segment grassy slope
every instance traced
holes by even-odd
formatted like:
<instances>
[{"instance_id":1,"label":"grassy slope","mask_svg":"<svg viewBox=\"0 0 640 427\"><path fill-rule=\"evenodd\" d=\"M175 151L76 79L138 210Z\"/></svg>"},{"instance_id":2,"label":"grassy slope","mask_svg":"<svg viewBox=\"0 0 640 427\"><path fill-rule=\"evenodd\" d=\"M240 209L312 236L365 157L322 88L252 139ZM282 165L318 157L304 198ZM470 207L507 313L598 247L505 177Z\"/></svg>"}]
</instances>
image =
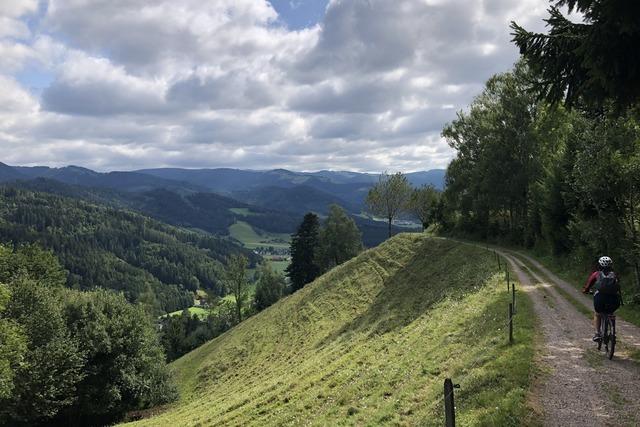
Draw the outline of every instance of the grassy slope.
<instances>
[{"instance_id":1,"label":"grassy slope","mask_svg":"<svg viewBox=\"0 0 640 427\"><path fill-rule=\"evenodd\" d=\"M521 297L515 322L516 344L508 347L505 336L506 308L509 297L491 255L483 250L449 241L430 239L418 234L401 235L331 271L303 289L173 363L172 368L181 390L181 400L158 417L142 421L142 425L371 425L386 424L409 425L442 425L442 385L444 377L451 377L462 386L456 393L457 417L460 425L519 425L529 412L525 405L526 392L532 372L533 314L528 299Z\"/></svg>"},{"instance_id":2,"label":"grassy slope","mask_svg":"<svg viewBox=\"0 0 640 427\"><path fill-rule=\"evenodd\" d=\"M265 247L272 246L276 248L288 248L289 246L290 235L277 233L265 232L261 235L256 232L251 225L243 221L238 221L228 228L231 236L243 243L246 248L253 249L257 247ZM279 239L285 242L273 242Z\"/></svg>"}]
</instances>

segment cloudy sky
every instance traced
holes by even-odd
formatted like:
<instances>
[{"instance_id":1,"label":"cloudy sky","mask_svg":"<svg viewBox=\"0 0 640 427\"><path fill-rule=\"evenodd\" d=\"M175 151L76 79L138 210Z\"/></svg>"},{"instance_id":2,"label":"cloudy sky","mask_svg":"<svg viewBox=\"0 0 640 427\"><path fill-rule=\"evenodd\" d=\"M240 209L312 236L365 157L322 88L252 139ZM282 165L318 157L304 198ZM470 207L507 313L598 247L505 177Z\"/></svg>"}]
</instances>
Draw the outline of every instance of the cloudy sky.
<instances>
[{"instance_id":1,"label":"cloudy sky","mask_svg":"<svg viewBox=\"0 0 640 427\"><path fill-rule=\"evenodd\" d=\"M445 167L453 154L440 136L440 129L481 90L485 80L494 73L508 70L517 58L517 49L511 44L508 25L511 20L540 31L542 20L549 3L545 0L51 0L0 0L0 161L11 165L79 165L99 170L127 170L146 167L231 167L261 169L281 167L298 170L414 171Z\"/></svg>"}]
</instances>

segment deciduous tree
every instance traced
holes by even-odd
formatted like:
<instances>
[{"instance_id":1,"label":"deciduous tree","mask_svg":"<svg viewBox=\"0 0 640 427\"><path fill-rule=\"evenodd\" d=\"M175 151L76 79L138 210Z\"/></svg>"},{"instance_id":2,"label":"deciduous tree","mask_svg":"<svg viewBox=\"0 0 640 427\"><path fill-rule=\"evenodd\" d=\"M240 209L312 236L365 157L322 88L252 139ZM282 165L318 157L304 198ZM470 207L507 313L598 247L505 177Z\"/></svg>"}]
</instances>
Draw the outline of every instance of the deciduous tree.
<instances>
[{"instance_id":1,"label":"deciduous tree","mask_svg":"<svg viewBox=\"0 0 640 427\"><path fill-rule=\"evenodd\" d=\"M436 221L437 213L440 200L440 192L431 185L426 185L424 186L413 190L409 204L409 209L419 220L421 222L423 231L432 223Z\"/></svg>"},{"instance_id":2,"label":"deciduous tree","mask_svg":"<svg viewBox=\"0 0 640 427\"><path fill-rule=\"evenodd\" d=\"M400 172L390 175L385 172L380 175L378 183L372 188L369 191L366 199L366 203L372 213L385 218L388 223L388 234L390 238L392 234L392 221L402 212L406 210L411 194L411 187L406 176Z\"/></svg>"},{"instance_id":3,"label":"deciduous tree","mask_svg":"<svg viewBox=\"0 0 640 427\"><path fill-rule=\"evenodd\" d=\"M245 306L248 295L248 288L247 271L248 259L243 255L232 255L227 258L226 275L226 284L235 298L236 314L238 323L242 321L242 311Z\"/></svg>"},{"instance_id":4,"label":"deciduous tree","mask_svg":"<svg viewBox=\"0 0 640 427\"><path fill-rule=\"evenodd\" d=\"M346 211L334 203L330 208L329 214L320 232L320 242L317 257L317 262L322 271L326 271L349 260L359 254L363 250L362 238L362 234L353 220Z\"/></svg>"},{"instance_id":5,"label":"deciduous tree","mask_svg":"<svg viewBox=\"0 0 640 427\"><path fill-rule=\"evenodd\" d=\"M265 264L260 267L258 280L256 285L256 289L254 303L256 309L260 311L268 307L278 301L283 296L286 284L283 275L275 272L269 264Z\"/></svg>"}]
</instances>

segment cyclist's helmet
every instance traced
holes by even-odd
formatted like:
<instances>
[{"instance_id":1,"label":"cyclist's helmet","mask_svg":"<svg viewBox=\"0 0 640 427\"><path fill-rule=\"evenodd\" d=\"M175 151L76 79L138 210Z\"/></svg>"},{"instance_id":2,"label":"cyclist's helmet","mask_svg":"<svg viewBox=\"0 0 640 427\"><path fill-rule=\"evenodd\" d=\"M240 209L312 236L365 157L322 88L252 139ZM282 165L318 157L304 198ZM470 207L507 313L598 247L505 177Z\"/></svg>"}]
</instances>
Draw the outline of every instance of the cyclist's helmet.
<instances>
[{"instance_id":1,"label":"cyclist's helmet","mask_svg":"<svg viewBox=\"0 0 640 427\"><path fill-rule=\"evenodd\" d=\"M598 262L599 266L603 268L607 268L612 266L613 262L611 258L607 256L603 256L599 258Z\"/></svg>"}]
</instances>

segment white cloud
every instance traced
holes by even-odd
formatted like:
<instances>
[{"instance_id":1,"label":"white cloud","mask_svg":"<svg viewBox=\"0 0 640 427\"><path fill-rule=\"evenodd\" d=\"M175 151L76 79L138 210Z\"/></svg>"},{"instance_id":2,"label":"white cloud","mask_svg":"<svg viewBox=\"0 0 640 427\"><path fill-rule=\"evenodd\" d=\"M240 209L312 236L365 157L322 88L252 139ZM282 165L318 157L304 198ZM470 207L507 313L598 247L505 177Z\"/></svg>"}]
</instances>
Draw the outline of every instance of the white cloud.
<instances>
[{"instance_id":1,"label":"white cloud","mask_svg":"<svg viewBox=\"0 0 640 427\"><path fill-rule=\"evenodd\" d=\"M253 168L285 167L294 169L415 170L445 166L453 153L439 136L443 124L455 117L455 111L468 104L490 75L507 70L517 58L517 50L510 42L508 23L511 19L540 30L547 3L539 0L426 0L332 0L320 24L300 31L287 30L267 0L109 0L50 0L46 2L15 0L0 3L0 145L5 163L61 165L71 163L101 169L122 169L155 166L209 167L226 166ZM46 77L42 92L30 92L29 78L20 73L27 67Z\"/></svg>"}]
</instances>

